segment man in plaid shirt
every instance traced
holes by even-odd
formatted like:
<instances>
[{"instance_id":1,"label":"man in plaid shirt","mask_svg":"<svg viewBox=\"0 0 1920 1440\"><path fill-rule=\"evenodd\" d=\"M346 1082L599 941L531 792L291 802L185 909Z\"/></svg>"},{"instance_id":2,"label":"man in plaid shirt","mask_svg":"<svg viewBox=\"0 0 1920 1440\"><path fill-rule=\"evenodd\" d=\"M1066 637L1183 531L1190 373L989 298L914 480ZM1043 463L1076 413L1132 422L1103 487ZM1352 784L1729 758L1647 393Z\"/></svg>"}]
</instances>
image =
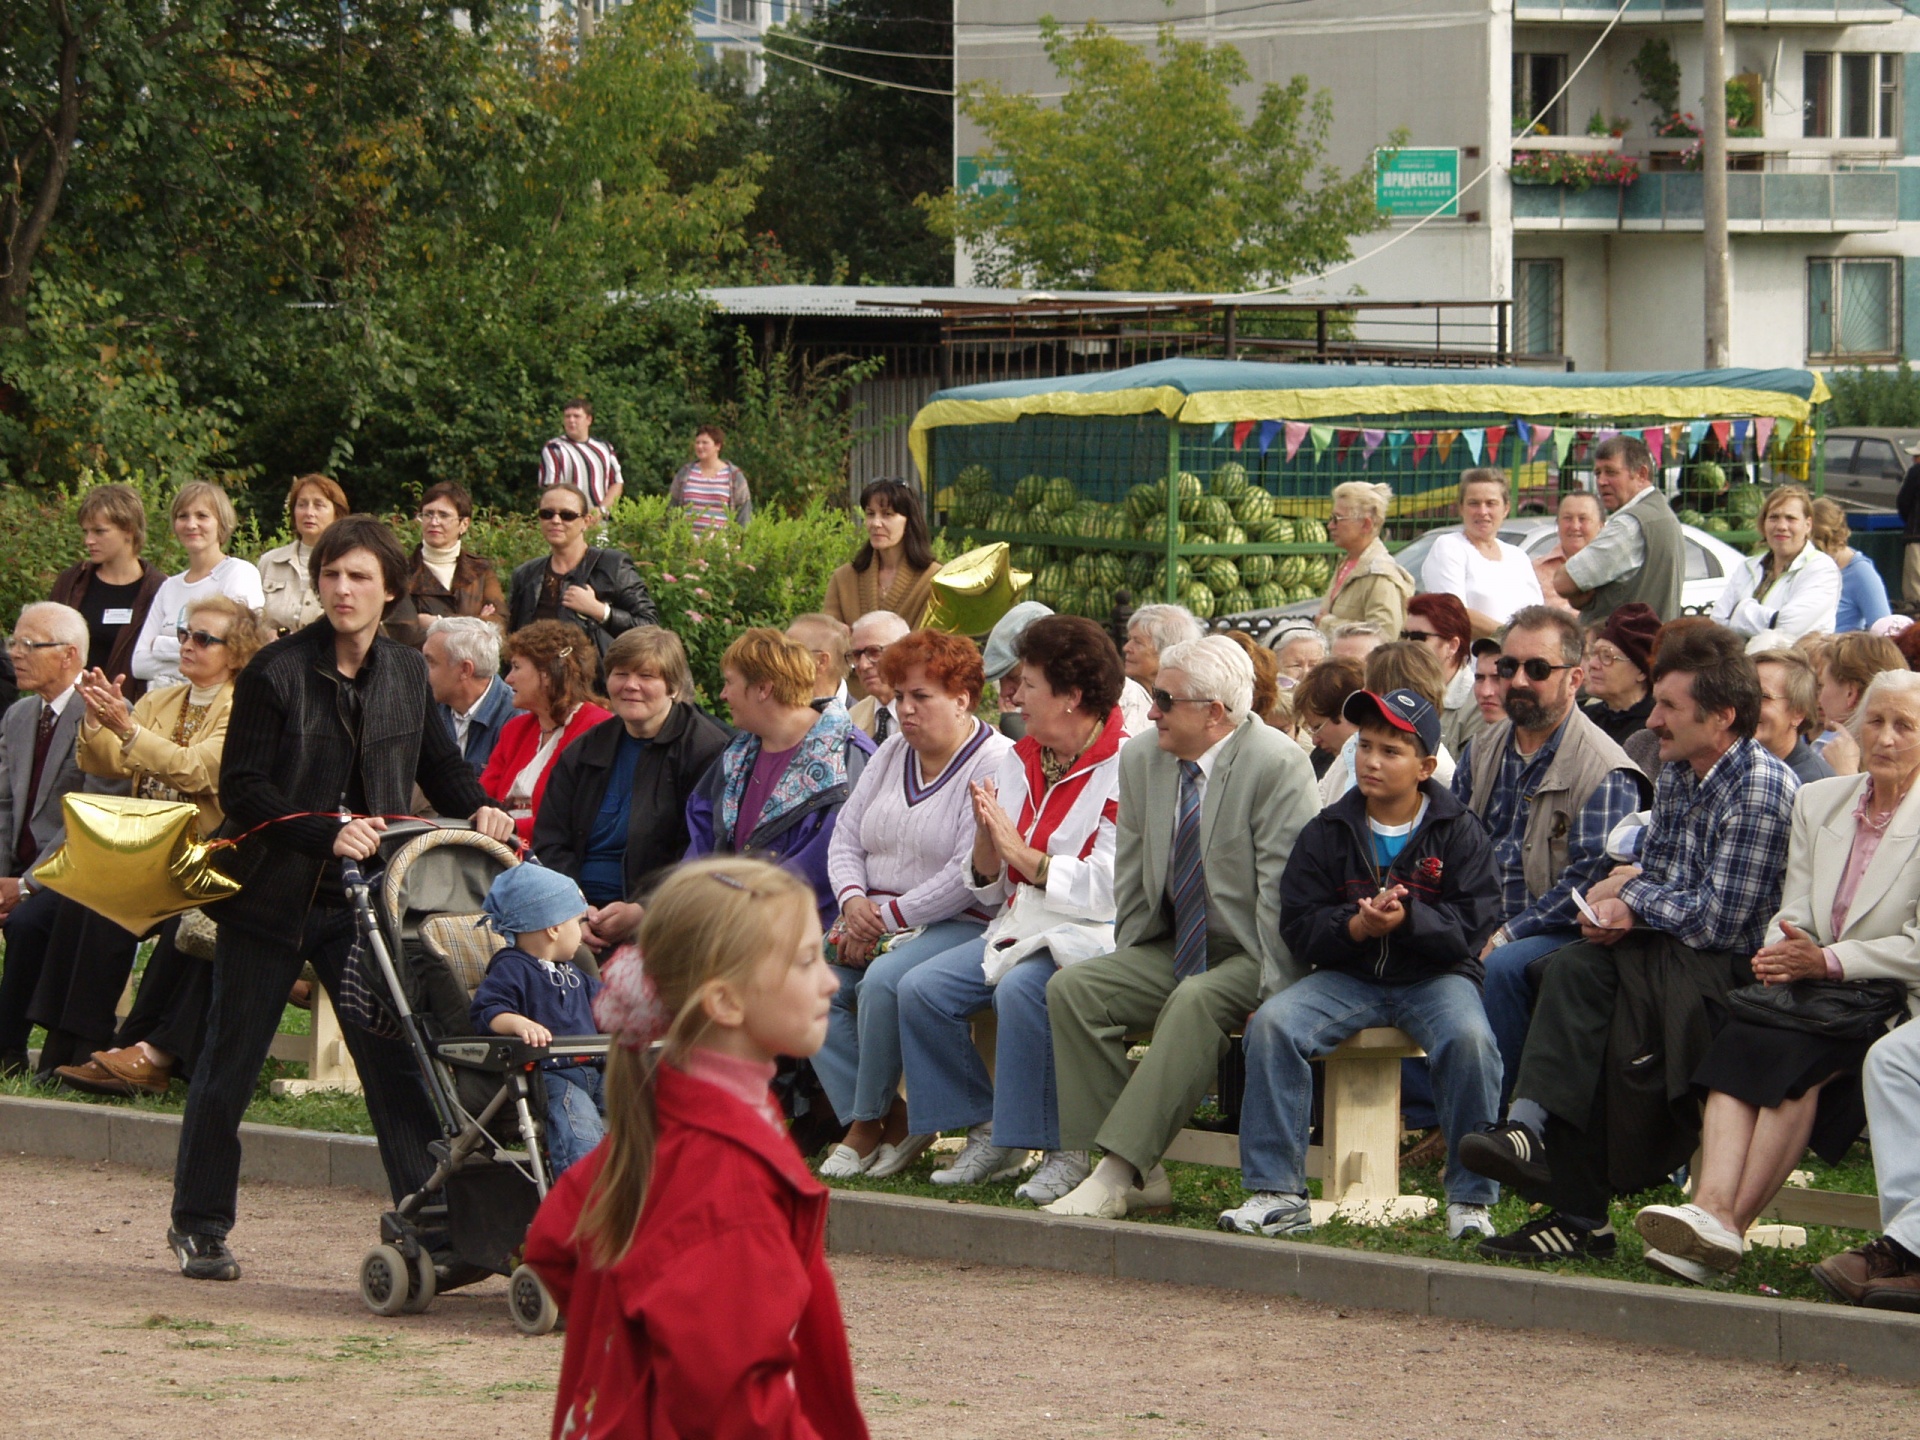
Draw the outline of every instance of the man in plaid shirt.
<instances>
[{"instance_id":1,"label":"man in plaid shirt","mask_svg":"<svg viewBox=\"0 0 1920 1440\"><path fill-rule=\"evenodd\" d=\"M1617 824L1645 806L1651 790L1644 774L1610 738L1579 710L1584 635L1571 612L1531 605L1514 614L1500 640L1475 641L1475 653L1496 652L1508 720L1477 733L1455 771L1450 788L1481 820L1491 836L1501 889L1503 923L1482 951L1484 1005L1500 1047L1504 1069L1503 1097L1516 1080L1533 1004L1531 972L1542 958L1580 940L1580 916L1572 895L1602 881L1612 868L1606 841Z\"/></svg>"},{"instance_id":2,"label":"man in plaid shirt","mask_svg":"<svg viewBox=\"0 0 1920 1440\"><path fill-rule=\"evenodd\" d=\"M1609 1199L1658 1182L1687 1158L1698 1140L1699 1116L1689 1083L1717 1025L1727 990L1753 981L1749 963L1779 902L1797 780L1788 768L1754 740L1761 698L1758 676L1740 637L1718 625L1693 623L1664 635L1655 660L1651 728L1660 738L1662 768L1638 866L1623 867L1586 891L1581 943L1557 952L1548 964L1523 1054L1508 1121L1460 1143L1461 1163L1553 1208L1538 1220L1478 1247L1488 1257L1532 1261L1614 1253Z\"/></svg>"}]
</instances>

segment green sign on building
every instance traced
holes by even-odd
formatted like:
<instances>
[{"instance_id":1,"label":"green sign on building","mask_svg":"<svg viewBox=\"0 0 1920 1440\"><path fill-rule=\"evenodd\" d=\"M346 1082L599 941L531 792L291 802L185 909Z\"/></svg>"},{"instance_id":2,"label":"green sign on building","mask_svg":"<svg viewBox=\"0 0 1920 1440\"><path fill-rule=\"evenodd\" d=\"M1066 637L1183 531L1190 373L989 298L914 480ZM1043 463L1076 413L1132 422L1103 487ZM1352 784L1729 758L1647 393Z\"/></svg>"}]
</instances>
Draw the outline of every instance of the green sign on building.
<instances>
[{"instance_id":1,"label":"green sign on building","mask_svg":"<svg viewBox=\"0 0 1920 1440\"><path fill-rule=\"evenodd\" d=\"M1442 217L1459 215L1460 151L1456 148L1405 148L1395 152L1376 150L1376 202L1380 210L1392 216L1418 218L1438 212Z\"/></svg>"},{"instance_id":2,"label":"green sign on building","mask_svg":"<svg viewBox=\"0 0 1920 1440\"><path fill-rule=\"evenodd\" d=\"M955 190L962 195L984 197L1013 190L1016 186L1011 168L1003 163L990 159L983 165L979 156L963 155L956 157Z\"/></svg>"}]
</instances>

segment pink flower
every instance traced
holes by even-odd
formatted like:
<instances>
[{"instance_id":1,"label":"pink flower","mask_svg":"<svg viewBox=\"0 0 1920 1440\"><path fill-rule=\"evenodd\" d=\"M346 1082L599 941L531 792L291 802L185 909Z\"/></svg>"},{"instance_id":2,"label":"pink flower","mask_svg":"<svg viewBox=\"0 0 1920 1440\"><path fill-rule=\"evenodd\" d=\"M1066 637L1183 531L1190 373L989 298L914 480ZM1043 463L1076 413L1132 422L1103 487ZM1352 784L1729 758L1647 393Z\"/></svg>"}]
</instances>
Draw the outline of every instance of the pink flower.
<instances>
[{"instance_id":1,"label":"pink flower","mask_svg":"<svg viewBox=\"0 0 1920 1440\"><path fill-rule=\"evenodd\" d=\"M750 563L743 563L743 568L749 571L757 572L757 566Z\"/></svg>"},{"instance_id":2,"label":"pink flower","mask_svg":"<svg viewBox=\"0 0 1920 1440\"><path fill-rule=\"evenodd\" d=\"M708 598L708 591L700 587L694 587L693 593L703 600Z\"/></svg>"},{"instance_id":3,"label":"pink flower","mask_svg":"<svg viewBox=\"0 0 1920 1440\"><path fill-rule=\"evenodd\" d=\"M677 583L676 577L669 573L662 572L661 579L667 583Z\"/></svg>"},{"instance_id":4,"label":"pink flower","mask_svg":"<svg viewBox=\"0 0 1920 1440\"><path fill-rule=\"evenodd\" d=\"M688 610L685 613L687 619L695 624L704 623L707 617L696 611Z\"/></svg>"}]
</instances>

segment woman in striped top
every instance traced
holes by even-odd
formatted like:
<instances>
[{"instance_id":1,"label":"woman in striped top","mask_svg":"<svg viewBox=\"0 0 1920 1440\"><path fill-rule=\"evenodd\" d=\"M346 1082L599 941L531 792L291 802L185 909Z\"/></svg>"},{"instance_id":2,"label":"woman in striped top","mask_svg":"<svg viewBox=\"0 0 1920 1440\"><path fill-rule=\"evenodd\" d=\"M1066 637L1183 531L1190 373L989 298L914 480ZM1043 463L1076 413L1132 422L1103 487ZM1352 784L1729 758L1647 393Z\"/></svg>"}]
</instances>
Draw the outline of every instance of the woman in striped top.
<instances>
[{"instance_id":1,"label":"woman in striped top","mask_svg":"<svg viewBox=\"0 0 1920 1440\"><path fill-rule=\"evenodd\" d=\"M921 630L892 643L880 659L880 676L893 688L900 728L872 758L842 811L829 854L828 874L842 909L828 940L842 985L832 1010L826 1044L812 1061L838 1117L853 1123L844 1143L835 1146L821 1167L822 1176L891 1175L902 1169L924 1149L932 1136L908 1137L906 1101L899 1094L901 1065L895 996L901 978L922 961L979 938L992 911L978 902L970 886L969 859L974 842L971 785L996 773L1012 743L974 716L985 675L978 650L967 638Z\"/></svg>"},{"instance_id":2,"label":"woman in striped top","mask_svg":"<svg viewBox=\"0 0 1920 1440\"><path fill-rule=\"evenodd\" d=\"M738 467L720 459L725 437L722 428L709 424L697 429L693 443L694 461L680 470L674 477L668 495L668 505L688 510L696 532L703 535L723 530L730 523L744 526L751 519L752 505L747 479Z\"/></svg>"}]
</instances>

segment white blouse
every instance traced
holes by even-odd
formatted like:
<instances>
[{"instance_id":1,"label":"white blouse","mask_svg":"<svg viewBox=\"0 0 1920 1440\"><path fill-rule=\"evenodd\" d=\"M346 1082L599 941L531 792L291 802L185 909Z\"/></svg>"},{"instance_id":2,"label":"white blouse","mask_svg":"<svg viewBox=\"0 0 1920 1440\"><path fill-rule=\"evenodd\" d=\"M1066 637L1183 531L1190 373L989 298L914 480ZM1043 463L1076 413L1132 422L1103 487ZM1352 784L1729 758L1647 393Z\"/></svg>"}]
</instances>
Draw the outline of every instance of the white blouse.
<instances>
[{"instance_id":1,"label":"white blouse","mask_svg":"<svg viewBox=\"0 0 1920 1440\"><path fill-rule=\"evenodd\" d=\"M1422 581L1425 592L1454 594L1466 607L1504 624L1519 608L1545 603L1539 579L1527 554L1508 542L1496 540L1500 554L1497 560L1486 558L1462 532L1437 536L1423 565Z\"/></svg>"},{"instance_id":2,"label":"white blouse","mask_svg":"<svg viewBox=\"0 0 1920 1440\"><path fill-rule=\"evenodd\" d=\"M1788 646L1808 633L1830 632L1835 625L1843 577L1834 560L1809 542L1763 597L1756 596L1769 556L1751 556L1734 569L1712 612L1714 620L1749 638L1749 652Z\"/></svg>"}]
</instances>

